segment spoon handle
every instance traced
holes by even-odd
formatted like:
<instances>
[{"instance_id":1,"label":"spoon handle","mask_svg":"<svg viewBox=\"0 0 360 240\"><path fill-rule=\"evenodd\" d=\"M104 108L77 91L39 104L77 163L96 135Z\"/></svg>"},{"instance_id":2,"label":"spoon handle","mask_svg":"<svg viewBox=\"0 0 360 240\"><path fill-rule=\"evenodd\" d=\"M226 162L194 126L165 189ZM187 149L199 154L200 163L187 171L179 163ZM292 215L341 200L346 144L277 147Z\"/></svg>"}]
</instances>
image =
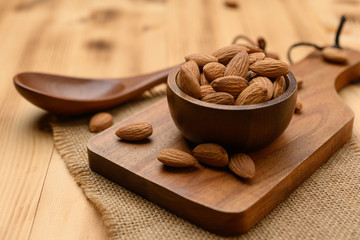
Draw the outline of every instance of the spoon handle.
<instances>
[{"instance_id":1,"label":"spoon handle","mask_svg":"<svg viewBox=\"0 0 360 240\"><path fill-rule=\"evenodd\" d=\"M123 95L128 99L130 99L151 88L161 83L165 83L167 81L167 77L170 71L173 67L171 67L155 72L151 73L129 78L128 79L124 79L124 83L126 80L126 88L124 89L124 93Z\"/></svg>"}]
</instances>

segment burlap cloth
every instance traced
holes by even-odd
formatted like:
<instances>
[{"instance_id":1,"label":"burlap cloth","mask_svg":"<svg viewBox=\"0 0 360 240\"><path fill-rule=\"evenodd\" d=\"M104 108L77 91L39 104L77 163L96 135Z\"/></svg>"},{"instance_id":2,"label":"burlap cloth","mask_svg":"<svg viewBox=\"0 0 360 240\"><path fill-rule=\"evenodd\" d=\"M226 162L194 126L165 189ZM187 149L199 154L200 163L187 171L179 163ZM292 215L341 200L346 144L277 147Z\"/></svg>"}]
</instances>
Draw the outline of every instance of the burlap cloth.
<instances>
[{"instance_id":1,"label":"burlap cloth","mask_svg":"<svg viewBox=\"0 0 360 240\"><path fill-rule=\"evenodd\" d=\"M322 166L286 199L247 233L232 239L360 239L360 149L354 136ZM94 134L89 132L88 123L90 116L67 120L59 119L52 123L53 133L56 147L64 160L70 172L87 197L101 213L110 239L226 239L208 232L180 218L120 186L91 171L88 164L86 143ZM118 122L160 99L165 96L164 86L160 86L135 100L110 111L114 116L114 121Z\"/></svg>"}]
</instances>

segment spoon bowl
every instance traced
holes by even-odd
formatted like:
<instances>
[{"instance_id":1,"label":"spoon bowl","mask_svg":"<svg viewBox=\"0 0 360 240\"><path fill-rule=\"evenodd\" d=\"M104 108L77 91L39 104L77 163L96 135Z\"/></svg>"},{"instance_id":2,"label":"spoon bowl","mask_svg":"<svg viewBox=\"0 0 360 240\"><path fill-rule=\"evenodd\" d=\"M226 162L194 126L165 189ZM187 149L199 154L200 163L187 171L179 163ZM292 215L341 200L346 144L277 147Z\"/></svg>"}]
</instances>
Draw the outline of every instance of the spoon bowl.
<instances>
[{"instance_id":1,"label":"spoon bowl","mask_svg":"<svg viewBox=\"0 0 360 240\"><path fill-rule=\"evenodd\" d=\"M179 71L180 66L173 68L168 77L167 88L167 98L171 116L175 124L185 138L196 144L214 142L228 149L241 152L250 152L258 150L271 143L283 133L289 124L294 113L297 95L297 83L295 77L291 72L285 76L287 86L287 90L279 97L263 103L248 105L222 105L205 102L194 98L186 94L180 90L176 83L176 77Z\"/></svg>"},{"instance_id":2,"label":"spoon bowl","mask_svg":"<svg viewBox=\"0 0 360 240\"><path fill-rule=\"evenodd\" d=\"M42 73L30 72L25 72L17 74L14 78L14 84L19 93L29 101L35 105L46 110L51 113L69 115L79 115L104 110L120 104L138 95L144 91L161 83L166 82L167 76L171 68L168 68L163 70L148 74L132 77L128 77L116 79L98 79L80 78Z\"/></svg>"}]
</instances>

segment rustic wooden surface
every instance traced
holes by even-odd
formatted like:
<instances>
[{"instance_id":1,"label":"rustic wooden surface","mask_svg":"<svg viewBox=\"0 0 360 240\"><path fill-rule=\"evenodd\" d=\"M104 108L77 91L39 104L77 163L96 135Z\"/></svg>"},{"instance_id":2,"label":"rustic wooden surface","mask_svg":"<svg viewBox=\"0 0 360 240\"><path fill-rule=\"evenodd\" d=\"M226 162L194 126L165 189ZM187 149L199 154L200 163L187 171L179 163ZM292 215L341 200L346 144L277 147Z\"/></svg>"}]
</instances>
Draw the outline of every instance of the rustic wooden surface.
<instances>
[{"instance_id":1,"label":"rustic wooden surface","mask_svg":"<svg viewBox=\"0 0 360 240\"><path fill-rule=\"evenodd\" d=\"M193 52L210 52L229 43L236 34L245 34L254 39L260 35L264 36L268 42L268 49L279 53L282 59L286 59L287 48L294 42L309 41L320 44L332 44L340 16L346 14L349 20L345 25L341 39L341 45L360 50L360 19L359 0L327 0L267 1L263 0L247 1L239 1L239 8L227 8L220 0L198 1L147 0L125 1L105 0L101 1L45 0L16 0L12 1L0 0L0 7L0 77L0 224L0 239L105 239L105 232L101 218L92 205L86 199L79 188L74 182L54 147L51 133L43 127L45 112L30 104L17 93L12 82L12 76L21 71L39 71L83 77L117 77L145 73L173 65L183 60L185 54ZM360 85L351 85L341 91L340 96L355 111L354 134L360 137L360 123ZM310 49L306 48L294 49L293 57L296 62L309 53ZM259 9L267 9L259 14Z\"/></svg>"}]
</instances>

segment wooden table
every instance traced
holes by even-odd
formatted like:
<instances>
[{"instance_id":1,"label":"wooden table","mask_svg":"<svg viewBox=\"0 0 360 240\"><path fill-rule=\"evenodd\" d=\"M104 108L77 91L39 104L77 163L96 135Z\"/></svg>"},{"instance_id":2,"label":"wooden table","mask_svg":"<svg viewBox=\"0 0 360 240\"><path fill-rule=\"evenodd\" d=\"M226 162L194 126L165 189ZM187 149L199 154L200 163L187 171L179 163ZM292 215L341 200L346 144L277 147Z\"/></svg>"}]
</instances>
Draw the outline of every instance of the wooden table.
<instances>
[{"instance_id":1,"label":"wooden table","mask_svg":"<svg viewBox=\"0 0 360 240\"><path fill-rule=\"evenodd\" d=\"M51 131L46 125L46 112L30 104L17 93L12 82L12 76L21 71L39 71L87 77L116 77L134 75L157 70L181 62L184 55L194 52L211 52L218 48L229 44L237 34L244 34L254 39L262 35L267 41L269 50L277 52L284 61L288 47L295 42L304 41L313 42L321 45L332 44L337 26L341 15L345 13L348 17L341 38L341 45L360 50L360 2L355 0L329 0L267 1L263 0L239 1L239 8L228 8L222 0L200 1L150 0L124 1L106 0L100 1L74 0L16 0L12 1L0 0L0 7L0 94L0 239L104 239L106 235L100 215L83 194L70 175L63 161L54 147ZM338 93L355 112L354 135L360 136L360 85L350 85ZM294 50L292 55L295 61L307 55L311 49L305 47Z\"/></svg>"}]
</instances>

